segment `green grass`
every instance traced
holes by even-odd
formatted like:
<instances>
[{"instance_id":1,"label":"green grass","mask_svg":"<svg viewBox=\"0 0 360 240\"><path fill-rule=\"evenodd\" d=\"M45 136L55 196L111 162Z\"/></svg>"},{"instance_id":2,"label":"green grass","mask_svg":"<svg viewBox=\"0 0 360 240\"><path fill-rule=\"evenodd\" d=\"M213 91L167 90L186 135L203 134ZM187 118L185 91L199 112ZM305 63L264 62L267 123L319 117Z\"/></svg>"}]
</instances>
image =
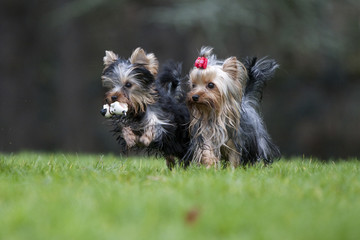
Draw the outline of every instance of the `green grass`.
<instances>
[{"instance_id":1,"label":"green grass","mask_svg":"<svg viewBox=\"0 0 360 240\"><path fill-rule=\"evenodd\" d=\"M208 170L194 165L187 170L180 169L166 170L165 161L146 158L120 158L115 156L21 153L17 154L0 154L0 239L178 239L333 239L360 239L360 161L354 160L325 163L303 159L282 160L266 168L259 166L246 169L236 169Z\"/></svg>"}]
</instances>

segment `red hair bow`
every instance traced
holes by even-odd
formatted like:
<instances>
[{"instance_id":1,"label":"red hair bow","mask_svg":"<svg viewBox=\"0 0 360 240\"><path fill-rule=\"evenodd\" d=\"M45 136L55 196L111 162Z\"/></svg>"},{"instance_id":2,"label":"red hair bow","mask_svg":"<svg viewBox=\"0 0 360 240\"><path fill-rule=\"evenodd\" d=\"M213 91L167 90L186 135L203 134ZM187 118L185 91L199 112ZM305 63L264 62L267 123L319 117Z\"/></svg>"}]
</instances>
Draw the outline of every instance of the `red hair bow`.
<instances>
[{"instance_id":1,"label":"red hair bow","mask_svg":"<svg viewBox=\"0 0 360 240\"><path fill-rule=\"evenodd\" d=\"M199 68L206 69L208 61L208 59L204 57L198 57L195 62L195 67Z\"/></svg>"}]
</instances>

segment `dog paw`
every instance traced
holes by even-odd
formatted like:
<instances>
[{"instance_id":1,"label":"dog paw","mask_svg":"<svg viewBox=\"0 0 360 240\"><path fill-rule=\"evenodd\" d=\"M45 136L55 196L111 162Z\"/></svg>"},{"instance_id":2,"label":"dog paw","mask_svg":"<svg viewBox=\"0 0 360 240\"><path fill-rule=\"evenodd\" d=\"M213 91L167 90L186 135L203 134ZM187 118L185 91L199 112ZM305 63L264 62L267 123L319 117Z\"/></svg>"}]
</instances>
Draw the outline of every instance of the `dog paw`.
<instances>
[{"instance_id":1,"label":"dog paw","mask_svg":"<svg viewBox=\"0 0 360 240\"><path fill-rule=\"evenodd\" d=\"M138 135L137 137L132 131L131 128L127 127L125 127L122 132L123 137L126 142L128 148L131 148L136 145L138 139Z\"/></svg>"},{"instance_id":2,"label":"dog paw","mask_svg":"<svg viewBox=\"0 0 360 240\"><path fill-rule=\"evenodd\" d=\"M144 145L147 146L149 146L152 140L149 136L148 136L145 135L141 136L139 141Z\"/></svg>"},{"instance_id":3,"label":"dog paw","mask_svg":"<svg viewBox=\"0 0 360 240\"><path fill-rule=\"evenodd\" d=\"M214 167L216 167L218 165L219 161L220 160L213 156L203 156L201 160L201 164L205 165L207 169Z\"/></svg>"},{"instance_id":4,"label":"dog paw","mask_svg":"<svg viewBox=\"0 0 360 240\"><path fill-rule=\"evenodd\" d=\"M136 138L127 138L129 139L125 139L125 140L127 144L127 146L129 149L136 145Z\"/></svg>"}]
</instances>

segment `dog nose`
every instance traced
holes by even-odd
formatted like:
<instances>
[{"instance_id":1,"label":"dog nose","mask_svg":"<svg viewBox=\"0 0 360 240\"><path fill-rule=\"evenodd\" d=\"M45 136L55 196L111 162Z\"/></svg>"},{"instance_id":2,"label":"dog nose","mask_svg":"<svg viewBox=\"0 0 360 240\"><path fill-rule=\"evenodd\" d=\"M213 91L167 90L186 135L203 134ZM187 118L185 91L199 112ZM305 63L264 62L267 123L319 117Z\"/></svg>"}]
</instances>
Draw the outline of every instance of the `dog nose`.
<instances>
[{"instance_id":1,"label":"dog nose","mask_svg":"<svg viewBox=\"0 0 360 240\"><path fill-rule=\"evenodd\" d=\"M101 115L105 116L106 112L107 114L107 109L103 108L104 109L100 110Z\"/></svg>"},{"instance_id":2,"label":"dog nose","mask_svg":"<svg viewBox=\"0 0 360 240\"><path fill-rule=\"evenodd\" d=\"M194 102L195 100L195 102L199 100L199 95L193 95L192 98Z\"/></svg>"},{"instance_id":3,"label":"dog nose","mask_svg":"<svg viewBox=\"0 0 360 240\"><path fill-rule=\"evenodd\" d=\"M117 100L118 96L114 95L115 96L111 96L111 98L113 102Z\"/></svg>"}]
</instances>

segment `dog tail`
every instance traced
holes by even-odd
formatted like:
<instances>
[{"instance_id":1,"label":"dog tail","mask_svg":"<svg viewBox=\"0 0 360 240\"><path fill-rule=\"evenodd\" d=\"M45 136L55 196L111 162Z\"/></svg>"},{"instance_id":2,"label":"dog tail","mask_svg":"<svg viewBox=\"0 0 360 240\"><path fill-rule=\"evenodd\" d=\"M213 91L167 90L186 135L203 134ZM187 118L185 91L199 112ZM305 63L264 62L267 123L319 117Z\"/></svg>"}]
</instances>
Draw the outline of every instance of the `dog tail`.
<instances>
[{"instance_id":1,"label":"dog tail","mask_svg":"<svg viewBox=\"0 0 360 240\"><path fill-rule=\"evenodd\" d=\"M181 89L182 75L181 77L182 68L182 64L177 62L171 61L167 61L169 62L165 63L157 77L157 87L163 90L169 95L177 98L182 97L184 93Z\"/></svg>"},{"instance_id":2,"label":"dog tail","mask_svg":"<svg viewBox=\"0 0 360 240\"><path fill-rule=\"evenodd\" d=\"M249 77L246 86L245 91L245 95L250 96L260 102L261 102L262 98L263 91L265 87L267 82L274 76L276 70L279 66L274 59L270 59L262 58L258 61L256 57L250 58L249 57L245 59L244 64L248 72Z\"/></svg>"},{"instance_id":3,"label":"dog tail","mask_svg":"<svg viewBox=\"0 0 360 240\"><path fill-rule=\"evenodd\" d=\"M240 129L242 136L242 154L243 164L251 164L263 159L266 165L272 163L273 159L280 158L281 154L277 146L273 143L260 114L260 104L266 84L273 76L276 70L279 66L275 60L263 58L259 60L256 58L246 58L244 64L248 72L248 79L246 85L242 102Z\"/></svg>"}]
</instances>

